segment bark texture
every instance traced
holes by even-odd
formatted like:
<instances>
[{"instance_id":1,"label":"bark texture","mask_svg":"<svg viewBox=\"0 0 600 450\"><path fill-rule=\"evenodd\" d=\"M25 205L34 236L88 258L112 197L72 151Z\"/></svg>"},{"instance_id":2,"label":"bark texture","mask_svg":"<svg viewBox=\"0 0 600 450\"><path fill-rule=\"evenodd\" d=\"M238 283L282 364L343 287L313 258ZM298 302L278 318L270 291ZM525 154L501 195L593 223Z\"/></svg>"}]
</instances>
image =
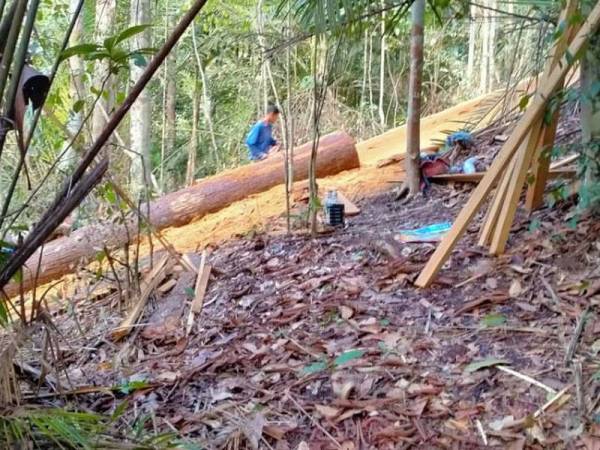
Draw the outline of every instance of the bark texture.
<instances>
[{"instance_id":1,"label":"bark texture","mask_svg":"<svg viewBox=\"0 0 600 450\"><path fill-rule=\"evenodd\" d=\"M260 162L228 171L200 181L190 187L166 195L150 203L150 220L156 229L181 226L225 207L250 195L262 192L284 183L283 155L279 154ZM50 282L73 271L78 265L92 260L105 246L110 249L121 247L134 237L138 226L135 218L130 218L126 224L110 221L78 229L69 236L49 242L44 246L41 266L39 272L38 285ZM323 137L320 142L316 168L317 176L323 177L359 167L359 161L353 138L344 133L340 132ZM294 180L298 181L307 179L312 143L298 148L295 155L294 166ZM39 253L36 252L28 261L23 272L23 286L26 291L33 288ZM18 293L18 285L11 284L5 289L8 295L13 296ZM147 211L144 205L141 210Z\"/></svg>"}]
</instances>

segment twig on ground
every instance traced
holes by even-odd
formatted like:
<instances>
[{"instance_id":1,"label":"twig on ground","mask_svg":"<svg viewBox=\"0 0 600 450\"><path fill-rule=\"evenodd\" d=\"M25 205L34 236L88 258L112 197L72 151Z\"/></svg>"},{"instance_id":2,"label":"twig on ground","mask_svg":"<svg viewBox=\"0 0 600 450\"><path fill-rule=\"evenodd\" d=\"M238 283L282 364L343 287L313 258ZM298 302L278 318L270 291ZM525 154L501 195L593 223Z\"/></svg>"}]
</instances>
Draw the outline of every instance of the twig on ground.
<instances>
[{"instance_id":1,"label":"twig on ground","mask_svg":"<svg viewBox=\"0 0 600 450\"><path fill-rule=\"evenodd\" d=\"M307 413L307 412L291 395L288 390L285 394L288 398L305 417L306 417L329 438L336 447L340 449L342 448L341 444L326 430L322 426L320 423Z\"/></svg>"},{"instance_id":2,"label":"twig on ground","mask_svg":"<svg viewBox=\"0 0 600 450\"><path fill-rule=\"evenodd\" d=\"M480 420L478 418L476 421L476 425L479 432L482 438L483 443L486 447L488 445L488 441L487 436Z\"/></svg>"},{"instance_id":3,"label":"twig on ground","mask_svg":"<svg viewBox=\"0 0 600 450\"><path fill-rule=\"evenodd\" d=\"M518 372L505 366L498 365L496 368L504 372L512 375L522 380L539 387L552 394L556 394L556 390L538 381L527 375Z\"/></svg>"},{"instance_id":4,"label":"twig on ground","mask_svg":"<svg viewBox=\"0 0 600 450\"><path fill-rule=\"evenodd\" d=\"M539 409L533 414L533 418L536 419L540 416L548 409L562 398L573 386L572 384L571 384L566 387L560 391L551 399L547 402Z\"/></svg>"},{"instance_id":5,"label":"twig on ground","mask_svg":"<svg viewBox=\"0 0 600 450\"><path fill-rule=\"evenodd\" d=\"M565 365L568 366L573 358L575 353L578 342L584 329L587 318L589 311L589 307L583 311L580 317L569 345L565 357Z\"/></svg>"}]
</instances>

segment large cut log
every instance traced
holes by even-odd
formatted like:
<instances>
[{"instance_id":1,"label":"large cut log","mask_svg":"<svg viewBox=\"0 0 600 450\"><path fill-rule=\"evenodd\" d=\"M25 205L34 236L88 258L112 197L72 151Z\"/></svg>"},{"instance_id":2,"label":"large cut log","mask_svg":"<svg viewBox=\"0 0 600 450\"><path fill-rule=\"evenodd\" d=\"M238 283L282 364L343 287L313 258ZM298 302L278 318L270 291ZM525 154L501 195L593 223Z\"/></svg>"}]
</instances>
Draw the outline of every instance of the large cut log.
<instances>
[{"instance_id":1,"label":"large cut log","mask_svg":"<svg viewBox=\"0 0 600 450\"><path fill-rule=\"evenodd\" d=\"M156 229L181 226L224 208L233 203L253 194L263 192L284 182L283 156L277 154L265 160L224 172L202 180L187 188L163 196L150 203L150 221ZM73 271L78 266L94 259L97 254L105 248L112 249L121 247L132 240L137 233L137 219L132 217L125 225L120 221L108 221L80 228L67 237L62 237L44 244L41 264L38 271L39 252L35 253L27 262L23 275L23 288L30 291L35 284L40 285L57 279ZM317 177L324 177L360 167L354 140L344 132L337 132L323 137L320 141L317 163ZM294 180L299 181L307 178L311 147L310 143L296 149L294 160ZM18 294L18 286L13 283L6 287L6 292L10 297ZM147 211L147 207L143 206L142 211Z\"/></svg>"}]
</instances>

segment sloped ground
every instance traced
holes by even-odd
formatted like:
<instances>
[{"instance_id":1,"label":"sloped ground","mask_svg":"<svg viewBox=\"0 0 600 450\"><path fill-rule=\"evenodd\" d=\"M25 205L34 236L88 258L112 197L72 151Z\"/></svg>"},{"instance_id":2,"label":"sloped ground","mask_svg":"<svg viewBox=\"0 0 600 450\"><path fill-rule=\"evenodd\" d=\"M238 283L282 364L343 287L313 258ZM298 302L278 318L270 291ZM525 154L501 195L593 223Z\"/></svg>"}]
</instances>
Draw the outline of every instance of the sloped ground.
<instances>
[{"instance_id":1,"label":"sloped ground","mask_svg":"<svg viewBox=\"0 0 600 450\"><path fill-rule=\"evenodd\" d=\"M575 230L562 221L566 208L536 214L537 229L530 231L530 220L518 221L507 256L491 259L476 247L474 232L463 241L433 288L419 292L410 284L433 247L428 244L399 244L393 239L400 229L453 218L466 198L466 191L435 188L427 204L400 206L382 195L362 203L363 211L344 230L313 240L300 236L290 238L261 235L229 242L215 249L210 261L214 268L203 310L187 338L179 321L195 276L177 267L172 276L178 283L167 293L157 295L139 330L123 345L109 344L104 338L118 323L118 317L105 307L115 295L93 303L82 302L79 321L85 340L66 314L55 321L71 346L63 355L73 385L132 386L118 394L102 392L78 397L81 405L109 414L126 396L130 406L128 421L133 424L150 414L157 430L176 430L203 448L349 449L354 448L483 448L483 434L492 448L599 448L600 440L596 424L599 365L596 312L599 297L600 223L584 219ZM570 360L564 361L578 321L588 307L593 307ZM519 378L491 365L492 359L536 381ZM549 399L556 399L544 412L532 418ZM573 371L580 363L582 368L579 385Z\"/></svg>"}]
</instances>

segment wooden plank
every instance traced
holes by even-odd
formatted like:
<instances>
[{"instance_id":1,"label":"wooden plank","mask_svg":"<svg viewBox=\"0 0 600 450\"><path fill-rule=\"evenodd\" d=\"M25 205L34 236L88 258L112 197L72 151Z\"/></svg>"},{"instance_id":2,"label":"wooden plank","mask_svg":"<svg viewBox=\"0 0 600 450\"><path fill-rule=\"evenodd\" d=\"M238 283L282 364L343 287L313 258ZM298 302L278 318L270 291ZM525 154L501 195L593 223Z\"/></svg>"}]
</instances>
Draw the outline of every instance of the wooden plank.
<instances>
[{"instance_id":1,"label":"wooden plank","mask_svg":"<svg viewBox=\"0 0 600 450\"><path fill-rule=\"evenodd\" d=\"M459 214L452 228L446 235L414 283L420 287L425 287L429 286L449 256L452 250L481 206L487 196L495 185L517 149L533 124L543 116L547 100L570 69L571 65L564 57L562 64L558 65L547 80L542 84L532 103L526 111L513 132L496 157L483 179L478 185L464 207ZM595 32L600 24L600 3L598 1L567 51L572 55L577 54L587 42L589 37Z\"/></svg>"},{"instance_id":2,"label":"wooden plank","mask_svg":"<svg viewBox=\"0 0 600 450\"><path fill-rule=\"evenodd\" d=\"M511 176L515 169L516 158L513 157L508 168L505 172L500 183L495 192L492 202L489 207L484 222L484 224L480 231L479 240L479 246L486 246L490 244L495 229L502 205L504 201L510 180Z\"/></svg>"},{"instance_id":3,"label":"wooden plank","mask_svg":"<svg viewBox=\"0 0 600 450\"><path fill-rule=\"evenodd\" d=\"M118 328L112 331L111 336L112 340L117 341L122 339L129 334L144 310L150 295L162 281L171 265L169 255L166 255L157 262L149 273L145 276L141 286L141 292L134 306Z\"/></svg>"},{"instance_id":4,"label":"wooden plank","mask_svg":"<svg viewBox=\"0 0 600 450\"><path fill-rule=\"evenodd\" d=\"M212 267L206 263L207 256L207 252L203 251L202 257L196 280L194 300L192 302L188 316L186 328L186 334L189 334L192 328L196 315L202 311L203 305Z\"/></svg>"},{"instance_id":5,"label":"wooden plank","mask_svg":"<svg viewBox=\"0 0 600 450\"><path fill-rule=\"evenodd\" d=\"M543 196L548 179L550 164L550 150L554 144L558 124L560 115L560 110L558 107L553 114L550 123L543 126L539 147L534 155L532 168L533 182L528 186L525 204L526 209L531 212L543 205ZM567 28L554 47L553 46L551 57L546 68L547 73L556 67L570 42L571 42L578 28L576 24L567 26ZM564 23L576 12L578 5L578 0L569 0L559 19L559 24ZM561 89L564 85L564 80L557 89Z\"/></svg>"},{"instance_id":6,"label":"wooden plank","mask_svg":"<svg viewBox=\"0 0 600 450\"><path fill-rule=\"evenodd\" d=\"M527 174L537 147L539 138L541 133L541 122L531 129L527 147L521 148L518 154L514 172L509 183L505 200L503 203L499 221L495 229L490 248L490 254L500 255L504 252L512 224L513 224L520 197L526 182Z\"/></svg>"},{"instance_id":7,"label":"wooden plank","mask_svg":"<svg viewBox=\"0 0 600 450\"><path fill-rule=\"evenodd\" d=\"M344 205L344 215L350 217L350 216L354 216L360 214L361 210L340 191L338 189L337 194L338 198Z\"/></svg>"},{"instance_id":8,"label":"wooden plank","mask_svg":"<svg viewBox=\"0 0 600 450\"><path fill-rule=\"evenodd\" d=\"M454 182L459 183L477 183L481 181L487 172L475 172L477 173L465 174L458 173L456 174L446 174L436 175L428 178L433 182L446 183ZM548 175L549 179L566 178L573 178L577 172L575 168L560 168L556 169L550 169Z\"/></svg>"}]
</instances>

